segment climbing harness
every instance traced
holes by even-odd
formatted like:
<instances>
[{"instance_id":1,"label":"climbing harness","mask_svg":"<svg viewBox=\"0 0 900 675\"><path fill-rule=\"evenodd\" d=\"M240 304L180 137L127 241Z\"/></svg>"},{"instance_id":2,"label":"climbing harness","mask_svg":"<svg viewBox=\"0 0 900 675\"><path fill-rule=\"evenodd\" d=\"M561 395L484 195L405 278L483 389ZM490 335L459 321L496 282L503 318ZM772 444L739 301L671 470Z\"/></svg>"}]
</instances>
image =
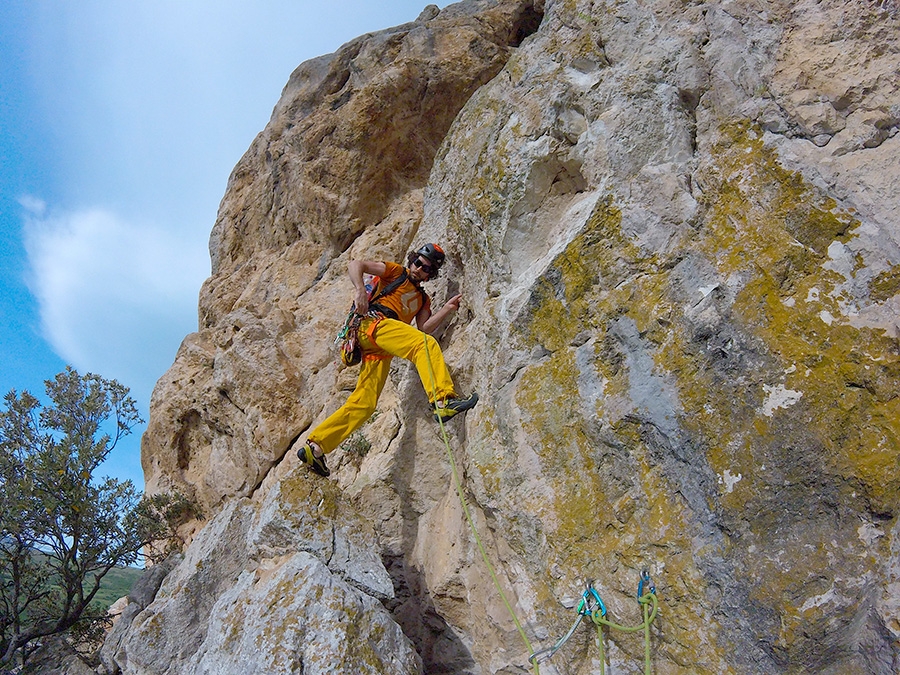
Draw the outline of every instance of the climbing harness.
<instances>
[{"instance_id":1,"label":"climbing harness","mask_svg":"<svg viewBox=\"0 0 900 675\"><path fill-rule=\"evenodd\" d=\"M599 675L605 675L606 659L603 630L603 626L628 633L643 630L645 645L644 674L651 675L651 643L650 626L658 613L658 600L655 587L647 569L642 570L637 592L637 600L643 610L643 622L636 626L623 626L608 620L607 609L598 591L589 583L577 607L578 616L570 629L553 647L535 652L521 624L503 590L476 528L464 494L456 464L443 420L438 418L443 439L456 489L466 519L494 585L528 650L534 675L540 675L539 662L550 658L569 640L585 617L590 617L597 629L601 666ZM425 338L425 349L430 375L432 396L436 399L436 385L427 342Z\"/></svg>"},{"instance_id":2,"label":"climbing harness","mask_svg":"<svg viewBox=\"0 0 900 675\"><path fill-rule=\"evenodd\" d=\"M333 344L339 347L341 361L346 366L354 366L362 361L362 351L358 336L358 330L363 319L367 316L379 320L385 317L397 319L397 314L392 310L377 303L376 301L390 294L402 285L408 278L408 271L404 268L400 276L389 284L379 292L375 292L380 282L380 277L373 277L371 289L367 284L369 303L369 308L366 315L362 315L356 312L356 304L352 305L347 317ZM420 288L419 292L425 294Z\"/></svg>"}]
</instances>

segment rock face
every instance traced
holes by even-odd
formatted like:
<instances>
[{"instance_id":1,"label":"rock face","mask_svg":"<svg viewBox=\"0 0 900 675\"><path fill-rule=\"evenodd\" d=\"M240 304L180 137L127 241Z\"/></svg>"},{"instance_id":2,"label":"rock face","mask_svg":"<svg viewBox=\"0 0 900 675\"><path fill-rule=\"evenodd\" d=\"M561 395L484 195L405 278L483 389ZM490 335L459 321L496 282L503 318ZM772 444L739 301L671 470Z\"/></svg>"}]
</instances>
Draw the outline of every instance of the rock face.
<instances>
[{"instance_id":1,"label":"rock face","mask_svg":"<svg viewBox=\"0 0 900 675\"><path fill-rule=\"evenodd\" d=\"M618 623L639 623L634 593L642 569L650 570L661 600L651 642L655 673L894 673L900 670L900 195L900 13L893 1L635 2L484 0L425 10L416 22L356 39L334 54L304 64L293 74L268 124L234 171L210 240L214 271L200 295L200 330L189 337L155 391L142 453L149 490L178 489L194 497L210 516L150 602L140 603L104 658L109 673L527 673L529 650L552 646L576 619L575 604L591 580ZM439 241L450 254L442 278L428 286L438 302L460 291L466 304L439 336L459 388L480 392L480 406L449 426L450 445L474 527L523 632L507 613L460 506L451 465L414 370L396 362L375 418L330 459L331 481L308 473L288 446L344 401L357 373L339 369L331 343L351 300L345 265L354 258L401 260L413 245ZM539 672L585 675L600 670L595 631L583 626ZM614 672L639 672L644 651L640 636L611 631L605 649Z\"/></svg>"},{"instance_id":2,"label":"rock face","mask_svg":"<svg viewBox=\"0 0 900 675\"><path fill-rule=\"evenodd\" d=\"M272 672L333 673L336 661L348 673L421 673L421 658L380 601L394 596L391 580L380 560L374 529L353 509L347 506L336 486L322 481L310 481L294 470L287 475L265 482L255 503L247 498L231 500L200 532L185 555L163 581L152 602L130 618L130 629L111 638L102 655L108 672L163 673L205 673L220 675Z\"/></svg>"}]
</instances>

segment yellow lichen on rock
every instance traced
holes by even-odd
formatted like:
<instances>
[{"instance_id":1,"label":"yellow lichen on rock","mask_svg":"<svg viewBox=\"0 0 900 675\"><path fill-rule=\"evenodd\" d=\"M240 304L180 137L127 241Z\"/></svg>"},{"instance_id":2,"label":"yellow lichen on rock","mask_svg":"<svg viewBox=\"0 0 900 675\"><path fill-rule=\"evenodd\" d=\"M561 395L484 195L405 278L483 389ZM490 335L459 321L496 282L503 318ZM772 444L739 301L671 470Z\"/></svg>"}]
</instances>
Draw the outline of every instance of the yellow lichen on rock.
<instances>
[{"instance_id":1,"label":"yellow lichen on rock","mask_svg":"<svg viewBox=\"0 0 900 675\"><path fill-rule=\"evenodd\" d=\"M900 504L900 443L900 418L896 414L899 366L896 341L875 330L848 326L835 292L844 277L825 266L827 250L833 241L846 242L859 222L837 210L833 201L820 195L797 174L785 170L749 125L737 125L717 148L716 180L710 186L703 245L724 279L737 275L743 279L732 306L737 318L762 340L769 355L783 364L783 390L796 393L797 401L816 413L809 430L827 450L827 465L847 479L862 481L876 509L894 511ZM771 429L779 413L777 408L762 411L757 421L758 443L772 442L779 431ZM706 437L727 439L733 435L729 434L720 429L708 429ZM745 463L742 468L750 472L752 466ZM759 394L758 383L749 383Z\"/></svg>"}]
</instances>

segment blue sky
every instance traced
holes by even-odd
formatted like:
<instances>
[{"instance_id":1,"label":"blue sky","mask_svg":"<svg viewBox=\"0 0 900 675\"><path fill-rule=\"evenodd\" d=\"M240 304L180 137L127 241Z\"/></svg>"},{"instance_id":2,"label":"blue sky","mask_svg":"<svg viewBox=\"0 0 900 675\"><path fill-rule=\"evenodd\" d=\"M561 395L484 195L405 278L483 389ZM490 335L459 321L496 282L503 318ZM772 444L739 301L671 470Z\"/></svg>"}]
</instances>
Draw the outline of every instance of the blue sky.
<instances>
[{"instance_id":1,"label":"blue sky","mask_svg":"<svg viewBox=\"0 0 900 675\"><path fill-rule=\"evenodd\" d=\"M358 35L414 20L428 2L404 0L332 0L327 3L302 0L164 0L125 2L118 0L3 0L0 4L0 350L0 396L12 389L43 394L43 383L70 364L83 373L94 372L130 387L146 420L151 389L172 362L182 338L197 328L197 299L200 286L209 273L208 238L230 171L267 121L292 70L303 61L333 51ZM106 474L143 485L139 454L141 428L119 445L104 468Z\"/></svg>"}]
</instances>

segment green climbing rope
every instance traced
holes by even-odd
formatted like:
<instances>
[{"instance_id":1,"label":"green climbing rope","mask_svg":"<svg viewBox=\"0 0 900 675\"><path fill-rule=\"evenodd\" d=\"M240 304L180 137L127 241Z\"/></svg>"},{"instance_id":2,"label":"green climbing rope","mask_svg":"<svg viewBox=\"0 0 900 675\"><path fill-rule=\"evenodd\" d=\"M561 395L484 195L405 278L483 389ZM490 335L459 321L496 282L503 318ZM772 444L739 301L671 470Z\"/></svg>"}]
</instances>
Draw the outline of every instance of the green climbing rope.
<instances>
[{"instance_id":1,"label":"green climbing rope","mask_svg":"<svg viewBox=\"0 0 900 675\"><path fill-rule=\"evenodd\" d=\"M526 646L529 654L534 651L528 638L521 624L503 590L483 544L469 510L462 487L454 456L452 451L446 429L442 419L438 417L441 433L449 460L456 489L465 516L483 560L488 570L494 585ZM428 363L433 403L437 400L436 383L428 346L427 335L424 339L426 356ZM540 675L538 664L533 661L534 675Z\"/></svg>"},{"instance_id":2,"label":"green climbing rope","mask_svg":"<svg viewBox=\"0 0 900 675\"><path fill-rule=\"evenodd\" d=\"M646 570L642 572L637 595L643 611L643 622L637 626L623 626L606 619L607 610L596 590L590 584L578 607L578 617L566 635L551 648L535 652L521 624L503 590L474 523L464 494L457 467L443 420L438 416L442 437L450 464L456 490L466 519L494 585L528 650L534 675L540 675L538 660L538 656L546 653L549 659L574 633L584 616L590 616L597 628L598 638L601 660L601 675L605 675L606 657L604 643L603 626L628 633L643 630L645 646L645 675L651 675L651 643L650 626L658 613L658 600L655 589ZM431 383L432 401L437 401L436 384L426 335L424 341ZM649 592L643 593L644 584L649 584Z\"/></svg>"},{"instance_id":3,"label":"green climbing rope","mask_svg":"<svg viewBox=\"0 0 900 675\"><path fill-rule=\"evenodd\" d=\"M530 660L534 663L551 657L571 638L584 616L590 617L597 627L598 641L601 662L600 675L605 675L606 659L603 626L628 633L644 630L645 675L651 675L651 643L650 626L658 613L658 599L648 571L643 570L638 588L637 598L643 610L643 622L637 626L624 626L607 619L607 609L597 590L590 583L577 608L578 616L569 631L554 646L532 654ZM644 593L644 585L649 585L649 591Z\"/></svg>"},{"instance_id":4,"label":"green climbing rope","mask_svg":"<svg viewBox=\"0 0 900 675\"><path fill-rule=\"evenodd\" d=\"M623 626L608 620L598 609L592 612L591 617L597 628L599 649L600 649L601 665L600 674L605 675L605 665L606 661L604 643L603 626L628 633L644 630L644 669L645 675L651 675L651 645L650 626L658 613L658 601L655 588L647 593L642 595L638 599L643 611L643 622L636 626Z\"/></svg>"}]
</instances>

